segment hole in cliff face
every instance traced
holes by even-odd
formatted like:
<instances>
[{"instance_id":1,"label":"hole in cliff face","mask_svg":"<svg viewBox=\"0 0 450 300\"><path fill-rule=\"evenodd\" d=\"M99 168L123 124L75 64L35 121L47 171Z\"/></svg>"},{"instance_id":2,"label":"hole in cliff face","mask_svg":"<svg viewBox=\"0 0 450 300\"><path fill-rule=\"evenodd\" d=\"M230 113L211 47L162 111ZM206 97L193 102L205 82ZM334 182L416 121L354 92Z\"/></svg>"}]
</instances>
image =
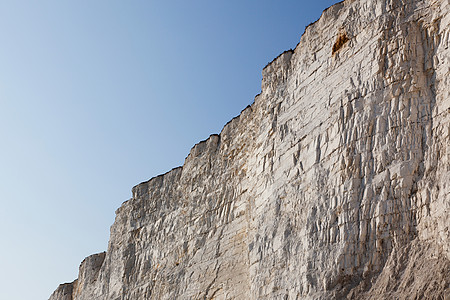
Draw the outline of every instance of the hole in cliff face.
<instances>
[{"instance_id":1,"label":"hole in cliff face","mask_svg":"<svg viewBox=\"0 0 450 300\"><path fill-rule=\"evenodd\" d=\"M341 49L344 44L349 41L349 39L345 33L340 33L334 45L333 46L332 50L332 54L334 54Z\"/></svg>"}]
</instances>

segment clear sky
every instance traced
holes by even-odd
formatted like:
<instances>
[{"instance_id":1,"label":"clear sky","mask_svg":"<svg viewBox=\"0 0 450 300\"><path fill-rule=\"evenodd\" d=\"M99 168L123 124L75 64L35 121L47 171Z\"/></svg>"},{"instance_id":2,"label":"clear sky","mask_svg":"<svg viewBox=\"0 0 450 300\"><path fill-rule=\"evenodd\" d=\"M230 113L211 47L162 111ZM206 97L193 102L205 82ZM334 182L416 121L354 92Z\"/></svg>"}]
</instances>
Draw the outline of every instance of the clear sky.
<instances>
[{"instance_id":1,"label":"clear sky","mask_svg":"<svg viewBox=\"0 0 450 300\"><path fill-rule=\"evenodd\" d=\"M13 1L1 0L0 5L0 263L0 299L11 300L47 299L60 283L73 281L77 276L79 263L88 255L106 250L110 226L121 203L130 198L132 186L181 165L193 145L213 133L219 133L223 126L249 104L260 91L262 68L280 53L297 45L306 25L318 19L323 9L339 1L323 0L310 1L240 0L213 1L93 0L62 1L58 0Z\"/></svg>"}]
</instances>

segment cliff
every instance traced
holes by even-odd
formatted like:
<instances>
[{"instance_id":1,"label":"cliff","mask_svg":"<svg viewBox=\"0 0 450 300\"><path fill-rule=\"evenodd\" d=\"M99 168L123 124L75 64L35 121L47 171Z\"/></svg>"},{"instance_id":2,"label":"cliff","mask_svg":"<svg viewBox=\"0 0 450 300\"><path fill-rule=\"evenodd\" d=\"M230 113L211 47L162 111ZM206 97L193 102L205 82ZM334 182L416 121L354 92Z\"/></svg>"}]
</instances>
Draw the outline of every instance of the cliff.
<instances>
[{"instance_id":1,"label":"cliff","mask_svg":"<svg viewBox=\"0 0 450 300\"><path fill-rule=\"evenodd\" d=\"M221 132L193 146L183 166L133 187L131 198L117 210L107 251L87 258L82 262L78 280L59 286L50 299L322 299L340 298L363 299L441 299L450 297L450 48L450 5L448 0L347 0L325 10L318 21L308 26L297 47L280 55L263 70L262 90L253 103L227 124Z\"/></svg>"}]
</instances>

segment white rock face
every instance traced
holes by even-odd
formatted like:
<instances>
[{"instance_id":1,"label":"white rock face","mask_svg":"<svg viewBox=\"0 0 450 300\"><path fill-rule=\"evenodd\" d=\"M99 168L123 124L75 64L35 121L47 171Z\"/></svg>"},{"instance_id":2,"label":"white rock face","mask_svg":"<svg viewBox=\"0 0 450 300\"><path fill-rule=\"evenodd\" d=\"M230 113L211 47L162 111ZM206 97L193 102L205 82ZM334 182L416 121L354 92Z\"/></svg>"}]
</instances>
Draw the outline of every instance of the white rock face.
<instances>
[{"instance_id":1,"label":"white rock face","mask_svg":"<svg viewBox=\"0 0 450 300\"><path fill-rule=\"evenodd\" d=\"M253 104L226 125L220 133L194 146L183 166L133 187L133 197L118 209L107 252L87 258L81 265L79 279L71 284L61 285L49 299L329 299L334 298L379 299L450 298L450 48L450 5L448 0L346 0L327 9L316 23L309 26L295 50L283 53L263 70L262 91Z\"/></svg>"}]
</instances>

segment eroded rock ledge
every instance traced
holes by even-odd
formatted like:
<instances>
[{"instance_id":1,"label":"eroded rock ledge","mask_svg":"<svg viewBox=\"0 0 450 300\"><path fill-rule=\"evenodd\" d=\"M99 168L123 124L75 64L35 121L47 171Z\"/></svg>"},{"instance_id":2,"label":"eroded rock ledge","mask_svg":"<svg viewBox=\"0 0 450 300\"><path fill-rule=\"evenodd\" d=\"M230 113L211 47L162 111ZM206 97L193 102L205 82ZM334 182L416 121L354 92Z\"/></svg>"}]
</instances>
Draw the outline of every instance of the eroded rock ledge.
<instances>
[{"instance_id":1,"label":"eroded rock ledge","mask_svg":"<svg viewBox=\"0 0 450 300\"><path fill-rule=\"evenodd\" d=\"M285 52L263 69L262 93L256 97L254 103L226 125L219 135L214 135L193 147L183 166L133 187L132 198L117 209L107 252L88 257L81 265L78 281L60 286L49 299L321 299L340 298L363 299L450 299L450 208L450 49L450 6L448 0L347 0L325 10L319 20L309 26L295 49Z\"/></svg>"}]
</instances>

